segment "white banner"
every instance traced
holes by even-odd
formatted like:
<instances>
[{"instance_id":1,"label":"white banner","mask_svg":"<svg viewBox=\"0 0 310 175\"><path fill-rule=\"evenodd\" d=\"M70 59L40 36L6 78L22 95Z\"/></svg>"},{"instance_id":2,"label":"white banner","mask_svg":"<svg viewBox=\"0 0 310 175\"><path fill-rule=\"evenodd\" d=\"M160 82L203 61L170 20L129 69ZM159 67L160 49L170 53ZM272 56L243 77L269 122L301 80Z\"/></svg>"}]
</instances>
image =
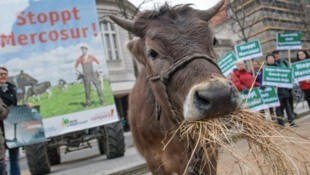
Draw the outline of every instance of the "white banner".
<instances>
[{"instance_id":1,"label":"white banner","mask_svg":"<svg viewBox=\"0 0 310 175\"><path fill-rule=\"evenodd\" d=\"M110 105L112 106L107 106L100 108L93 109L66 115L44 119L43 122L46 137L51 137L71 132L99 126L106 124L115 122L119 121L119 119L117 115L116 109L114 105Z\"/></svg>"}]
</instances>

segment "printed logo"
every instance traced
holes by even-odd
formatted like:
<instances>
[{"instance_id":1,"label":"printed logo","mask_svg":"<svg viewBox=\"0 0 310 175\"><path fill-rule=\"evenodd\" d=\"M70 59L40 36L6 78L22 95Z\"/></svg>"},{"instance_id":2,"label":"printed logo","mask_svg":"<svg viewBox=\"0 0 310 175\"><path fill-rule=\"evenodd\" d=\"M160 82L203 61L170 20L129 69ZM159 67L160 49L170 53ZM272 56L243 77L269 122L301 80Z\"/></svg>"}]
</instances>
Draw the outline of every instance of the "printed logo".
<instances>
[{"instance_id":1,"label":"printed logo","mask_svg":"<svg viewBox=\"0 0 310 175\"><path fill-rule=\"evenodd\" d=\"M77 119L71 120L70 120L66 118L62 118L62 121L61 126L66 127L74 126L87 123L87 120L83 121L78 121Z\"/></svg>"},{"instance_id":2,"label":"printed logo","mask_svg":"<svg viewBox=\"0 0 310 175\"><path fill-rule=\"evenodd\" d=\"M114 114L114 109L112 109L107 113L105 113L101 114L103 113L97 114L93 117L92 116L91 121L99 120L103 120L107 118L113 118Z\"/></svg>"}]
</instances>

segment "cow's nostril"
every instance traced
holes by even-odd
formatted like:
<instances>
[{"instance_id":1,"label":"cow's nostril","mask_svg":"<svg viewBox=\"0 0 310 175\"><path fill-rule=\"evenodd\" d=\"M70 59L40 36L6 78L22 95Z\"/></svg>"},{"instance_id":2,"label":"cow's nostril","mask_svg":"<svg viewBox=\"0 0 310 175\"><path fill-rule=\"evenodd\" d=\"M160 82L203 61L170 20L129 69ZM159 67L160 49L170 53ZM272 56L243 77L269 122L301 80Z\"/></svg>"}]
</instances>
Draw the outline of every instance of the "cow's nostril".
<instances>
[{"instance_id":1,"label":"cow's nostril","mask_svg":"<svg viewBox=\"0 0 310 175\"><path fill-rule=\"evenodd\" d=\"M199 108L203 109L207 109L209 107L210 103L208 95L206 91L196 91L195 94L196 104Z\"/></svg>"},{"instance_id":2,"label":"cow's nostril","mask_svg":"<svg viewBox=\"0 0 310 175\"><path fill-rule=\"evenodd\" d=\"M235 91L233 87L228 85L224 86L223 85L221 86L216 83L217 84L212 84L208 86L204 89L200 88L195 91L193 95L194 97L194 103L196 108L199 112L200 117L198 118L211 118L227 114L235 110L238 104L238 97L239 99L238 93L233 92Z\"/></svg>"}]
</instances>

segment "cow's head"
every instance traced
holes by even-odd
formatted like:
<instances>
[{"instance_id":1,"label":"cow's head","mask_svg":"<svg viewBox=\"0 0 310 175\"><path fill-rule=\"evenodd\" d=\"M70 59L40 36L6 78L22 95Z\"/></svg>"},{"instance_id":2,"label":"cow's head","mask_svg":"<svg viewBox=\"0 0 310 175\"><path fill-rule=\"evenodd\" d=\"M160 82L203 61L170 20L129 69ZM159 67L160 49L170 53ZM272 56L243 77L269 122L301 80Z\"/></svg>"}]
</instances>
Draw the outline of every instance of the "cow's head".
<instances>
[{"instance_id":1,"label":"cow's head","mask_svg":"<svg viewBox=\"0 0 310 175\"><path fill-rule=\"evenodd\" d=\"M224 79L216 78L222 75L221 71L215 62L216 55L214 49L214 45L215 37L209 26L209 21L219 10L224 3L223 0L211 9L204 11L195 10L188 5L170 7L166 4L156 11L145 11L139 14L135 21L125 20L111 15L111 19L122 27L131 32L135 35L134 39L127 44L128 48L138 61L143 65L150 80L151 87L154 93L156 100L161 107L164 113L171 113L171 110L176 110L178 116L186 120L191 121L198 120L220 116L231 112L238 107L238 94L230 82Z\"/></svg>"},{"instance_id":2,"label":"cow's head","mask_svg":"<svg viewBox=\"0 0 310 175\"><path fill-rule=\"evenodd\" d=\"M26 73L24 73L23 69L18 75L18 76L17 80L19 85L24 86L30 85L34 85L38 83L38 80L37 80L28 74Z\"/></svg>"}]
</instances>

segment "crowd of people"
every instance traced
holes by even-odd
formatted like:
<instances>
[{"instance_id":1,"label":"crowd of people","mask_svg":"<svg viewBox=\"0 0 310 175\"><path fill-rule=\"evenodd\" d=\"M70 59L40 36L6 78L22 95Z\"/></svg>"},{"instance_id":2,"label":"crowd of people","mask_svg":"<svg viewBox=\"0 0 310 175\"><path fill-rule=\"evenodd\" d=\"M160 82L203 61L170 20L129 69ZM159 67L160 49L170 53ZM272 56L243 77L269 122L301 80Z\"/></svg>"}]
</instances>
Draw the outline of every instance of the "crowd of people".
<instances>
[{"instance_id":1,"label":"crowd of people","mask_svg":"<svg viewBox=\"0 0 310 175\"><path fill-rule=\"evenodd\" d=\"M245 63L241 60L237 60L235 64L236 64L236 68L232 74L231 79L236 88L241 92L247 94L252 87L258 87L263 90L267 87L262 85L263 73L261 67L260 62L256 60L252 61L252 72L248 71L245 67ZM293 98L292 89L280 87L276 87L277 93L279 99L280 105L275 108L275 114L279 125L285 126L283 118L284 118L284 110L285 112L290 126L297 126L294 121L297 115L294 111ZM267 54L265 62L263 66L274 66L279 67L286 68L290 67L290 63L286 60L281 58L279 51L275 51L271 54ZM309 109L310 111L310 80L300 81L299 84L300 88L304 93L305 100L307 101ZM296 61L301 61L306 59L310 59L308 52L304 50L298 50L296 57ZM273 107L269 109L271 115L274 115Z\"/></svg>"}]
</instances>

